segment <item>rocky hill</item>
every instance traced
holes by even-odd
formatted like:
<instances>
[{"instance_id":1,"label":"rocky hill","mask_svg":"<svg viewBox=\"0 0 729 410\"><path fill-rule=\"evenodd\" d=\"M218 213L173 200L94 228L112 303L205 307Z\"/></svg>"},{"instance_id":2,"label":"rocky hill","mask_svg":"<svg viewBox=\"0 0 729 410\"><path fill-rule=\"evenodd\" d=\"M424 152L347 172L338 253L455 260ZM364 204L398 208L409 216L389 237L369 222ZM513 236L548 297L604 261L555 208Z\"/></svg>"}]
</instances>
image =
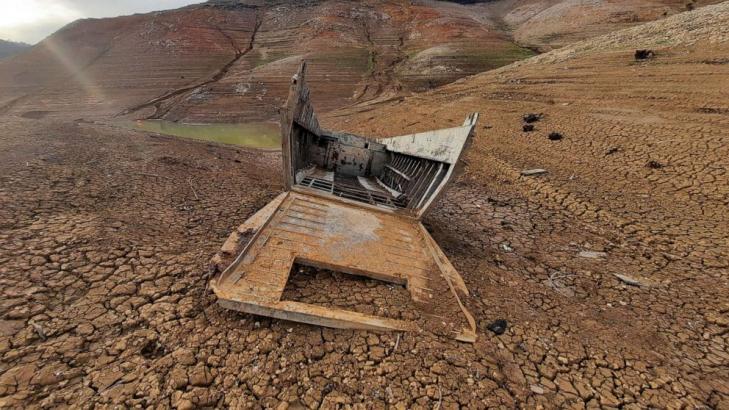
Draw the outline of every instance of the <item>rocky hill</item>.
<instances>
[{"instance_id":1,"label":"rocky hill","mask_svg":"<svg viewBox=\"0 0 729 410\"><path fill-rule=\"evenodd\" d=\"M0 39L0 59L2 59L19 53L29 48L31 46L24 43L8 41Z\"/></svg>"},{"instance_id":2,"label":"rocky hill","mask_svg":"<svg viewBox=\"0 0 729 410\"><path fill-rule=\"evenodd\" d=\"M310 79L316 103L324 111L360 102L385 100L403 94L425 90L534 55L532 49L545 48L681 11L686 6L674 0L629 1L517 0L466 2L379 0L356 1L340 0L305 1L218 0L170 11L104 19L81 20L67 26L15 60L0 62L0 112L34 116L74 114L79 117L121 115L126 118L159 118L200 122L239 122L277 119L277 108L285 97L288 79L303 58L310 61Z\"/></svg>"}]
</instances>

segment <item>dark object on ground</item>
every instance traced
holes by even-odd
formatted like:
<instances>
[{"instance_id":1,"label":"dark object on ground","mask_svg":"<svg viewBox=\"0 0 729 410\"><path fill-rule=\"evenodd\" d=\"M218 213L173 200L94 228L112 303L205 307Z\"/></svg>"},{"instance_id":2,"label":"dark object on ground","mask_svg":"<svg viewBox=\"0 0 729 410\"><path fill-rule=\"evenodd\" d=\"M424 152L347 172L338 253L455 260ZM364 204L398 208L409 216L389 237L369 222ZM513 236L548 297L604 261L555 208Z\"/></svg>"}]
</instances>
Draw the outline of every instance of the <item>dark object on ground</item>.
<instances>
[{"instance_id":1,"label":"dark object on ground","mask_svg":"<svg viewBox=\"0 0 729 410\"><path fill-rule=\"evenodd\" d=\"M561 133L557 132L551 132L548 136L549 140L554 141L558 141L563 139L563 135Z\"/></svg>"},{"instance_id":2,"label":"dark object on ground","mask_svg":"<svg viewBox=\"0 0 729 410\"><path fill-rule=\"evenodd\" d=\"M646 165L646 167L653 169L659 169L664 167L664 165L659 162L654 160L650 160Z\"/></svg>"},{"instance_id":3,"label":"dark object on ground","mask_svg":"<svg viewBox=\"0 0 729 410\"><path fill-rule=\"evenodd\" d=\"M506 331L508 324L506 320L500 319L493 322L487 326L487 329L491 331L497 335L501 335Z\"/></svg>"},{"instance_id":4,"label":"dark object on ground","mask_svg":"<svg viewBox=\"0 0 729 410\"><path fill-rule=\"evenodd\" d=\"M539 121L542 117L542 114L540 114L528 113L523 116L523 121L527 123L531 123Z\"/></svg>"},{"instance_id":5,"label":"dark object on ground","mask_svg":"<svg viewBox=\"0 0 729 410\"><path fill-rule=\"evenodd\" d=\"M523 132L529 132L534 131L534 127L535 128L533 124L524 124L523 127Z\"/></svg>"},{"instance_id":6,"label":"dark object on ground","mask_svg":"<svg viewBox=\"0 0 729 410\"><path fill-rule=\"evenodd\" d=\"M611 155L618 152L619 150L619 148L617 147L611 147L605 154L606 156Z\"/></svg>"},{"instance_id":7,"label":"dark object on ground","mask_svg":"<svg viewBox=\"0 0 729 410\"><path fill-rule=\"evenodd\" d=\"M655 55L653 51L648 49L641 49L635 51L635 60L644 60L649 59L654 57Z\"/></svg>"}]
</instances>

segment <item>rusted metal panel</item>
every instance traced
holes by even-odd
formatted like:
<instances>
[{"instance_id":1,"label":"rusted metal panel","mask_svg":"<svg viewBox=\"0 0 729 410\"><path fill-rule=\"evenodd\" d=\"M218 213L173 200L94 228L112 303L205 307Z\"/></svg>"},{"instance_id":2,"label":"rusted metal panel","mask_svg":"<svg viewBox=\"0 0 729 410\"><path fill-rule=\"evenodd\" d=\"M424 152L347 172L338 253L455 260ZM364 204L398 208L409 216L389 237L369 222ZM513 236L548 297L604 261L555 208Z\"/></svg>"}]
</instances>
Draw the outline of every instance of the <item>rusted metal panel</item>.
<instances>
[{"instance_id":1,"label":"rusted metal panel","mask_svg":"<svg viewBox=\"0 0 729 410\"><path fill-rule=\"evenodd\" d=\"M223 307L255 314L332 327L380 330L399 330L438 329L460 340L471 342L475 340L475 321L462 302L468 291L461 277L419 221L451 178L455 166L470 138L478 115L471 115L461 127L376 141L354 135L321 130L308 99L309 91L304 82L304 65L293 79L286 112L282 115L284 176L288 190L241 226L229 239L215 259L219 274L210 284ZM423 312L423 320L415 322L391 319L281 299L294 263L366 277L406 286L412 300Z\"/></svg>"}]
</instances>

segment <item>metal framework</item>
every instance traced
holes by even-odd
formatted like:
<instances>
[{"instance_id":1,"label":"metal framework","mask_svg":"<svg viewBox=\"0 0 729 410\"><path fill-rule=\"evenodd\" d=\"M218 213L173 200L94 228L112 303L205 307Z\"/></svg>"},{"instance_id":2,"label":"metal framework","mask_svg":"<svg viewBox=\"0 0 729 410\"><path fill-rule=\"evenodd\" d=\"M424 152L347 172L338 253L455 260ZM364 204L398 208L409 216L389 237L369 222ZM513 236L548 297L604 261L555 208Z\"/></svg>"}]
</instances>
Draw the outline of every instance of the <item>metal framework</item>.
<instances>
[{"instance_id":1,"label":"metal framework","mask_svg":"<svg viewBox=\"0 0 729 410\"><path fill-rule=\"evenodd\" d=\"M339 133L321 129L309 100L309 90L305 83L305 63L293 78L288 100L282 116L282 149L284 180L287 190L248 220L231 235L213 261L219 273L210 284L223 307L249 313L331 327L379 330L399 330L438 329L462 341L474 342L476 337L474 319L460 300L469 293L461 277L420 222L451 180L463 151L470 141L479 114L470 114L462 126L416 134L374 140L346 133ZM425 319L417 321L404 321L281 299L294 264L302 264L404 285Z\"/></svg>"}]
</instances>

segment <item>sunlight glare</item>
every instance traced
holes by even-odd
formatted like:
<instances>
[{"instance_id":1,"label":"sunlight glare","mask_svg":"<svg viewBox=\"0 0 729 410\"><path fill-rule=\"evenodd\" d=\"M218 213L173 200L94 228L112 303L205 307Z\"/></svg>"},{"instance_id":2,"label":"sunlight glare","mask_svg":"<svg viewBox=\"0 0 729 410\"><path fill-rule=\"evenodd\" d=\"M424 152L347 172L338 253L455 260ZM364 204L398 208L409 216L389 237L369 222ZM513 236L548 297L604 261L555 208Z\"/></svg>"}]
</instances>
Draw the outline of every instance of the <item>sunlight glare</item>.
<instances>
[{"instance_id":1,"label":"sunlight glare","mask_svg":"<svg viewBox=\"0 0 729 410\"><path fill-rule=\"evenodd\" d=\"M0 8L0 28L11 28L48 21L60 21L69 22L82 17L81 13L62 4L45 0L2 0Z\"/></svg>"}]
</instances>

